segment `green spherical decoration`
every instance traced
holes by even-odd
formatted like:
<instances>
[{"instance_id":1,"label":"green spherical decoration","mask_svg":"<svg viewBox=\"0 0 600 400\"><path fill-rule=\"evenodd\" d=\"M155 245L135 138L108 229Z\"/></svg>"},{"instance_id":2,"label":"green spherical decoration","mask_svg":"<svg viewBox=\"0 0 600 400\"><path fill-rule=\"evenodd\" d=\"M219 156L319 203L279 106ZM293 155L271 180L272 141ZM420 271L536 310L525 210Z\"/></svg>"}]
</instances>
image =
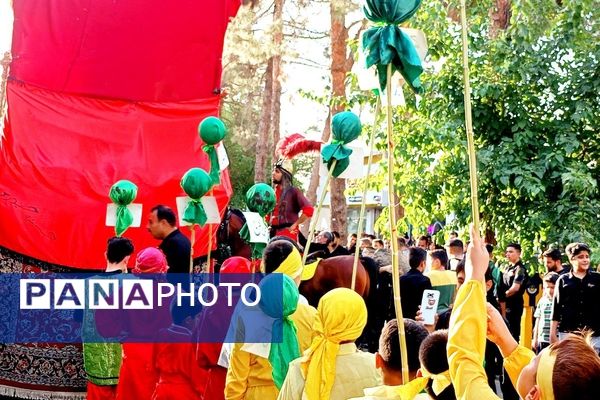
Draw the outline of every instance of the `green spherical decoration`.
<instances>
[{"instance_id":1,"label":"green spherical decoration","mask_svg":"<svg viewBox=\"0 0 600 400\"><path fill-rule=\"evenodd\" d=\"M130 181L126 180L120 180L113 185L110 189L109 196L114 203L120 205L126 206L134 201L137 195L137 191L138 189L136 185Z\"/></svg>"},{"instance_id":2,"label":"green spherical decoration","mask_svg":"<svg viewBox=\"0 0 600 400\"><path fill-rule=\"evenodd\" d=\"M218 143L223 140L227 133L227 129L224 123L220 119L216 117L211 116L206 118L199 124L198 129L199 134L204 143L210 145L214 145Z\"/></svg>"},{"instance_id":3,"label":"green spherical decoration","mask_svg":"<svg viewBox=\"0 0 600 400\"><path fill-rule=\"evenodd\" d=\"M182 188L189 197L194 200L198 200L208 192L212 187L213 183L211 178L207 172L200 168L192 168L184 174L180 183Z\"/></svg>"},{"instance_id":4,"label":"green spherical decoration","mask_svg":"<svg viewBox=\"0 0 600 400\"><path fill-rule=\"evenodd\" d=\"M349 143L359 137L362 129L361 123L359 117L355 114L349 111L341 112L335 115L332 120L332 133L334 140L341 141L346 144Z\"/></svg>"},{"instance_id":5,"label":"green spherical decoration","mask_svg":"<svg viewBox=\"0 0 600 400\"><path fill-rule=\"evenodd\" d=\"M259 213L263 217L274 210L276 203L276 196L272 187L264 183L259 183L252 186L246 193L246 203L250 211Z\"/></svg>"}]
</instances>

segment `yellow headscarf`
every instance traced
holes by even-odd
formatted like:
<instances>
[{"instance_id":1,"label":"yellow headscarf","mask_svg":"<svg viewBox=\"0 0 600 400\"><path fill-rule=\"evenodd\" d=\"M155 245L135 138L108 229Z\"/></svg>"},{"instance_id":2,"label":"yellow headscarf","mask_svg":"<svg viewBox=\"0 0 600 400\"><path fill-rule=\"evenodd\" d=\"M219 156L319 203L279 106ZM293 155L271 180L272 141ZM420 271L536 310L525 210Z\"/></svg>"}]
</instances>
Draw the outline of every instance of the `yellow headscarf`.
<instances>
[{"instance_id":1,"label":"yellow headscarf","mask_svg":"<svg viewBox=\"0 0 600 400\"><path fill-rule=\"evenodd\" d=\"M451 385L451 380L449 370L439 374L433 374L421 367L422 376L414 379L406 384L398 386L394 386L394 393L400 396L400 398L409 400L414 398L425 389L430 379L432 380L432 389L436 396L438 395Z\"/></svg>"},{"instance_id":2,"label":"yellow headscarf","mask_svg":"<svg viewBox=\"0 0 600 400\"><path fill-rule=\"evenodd\" d=\"M307 349L301 362L302 373L305 378L305 385L304 392L308 400L329 400L335 377L336 360L341 342L356 340L362 332L367 322L367 309L363 299L355 292L346 288L338 288L330 291L322 297L319 303L313 327L315 336L309 349Z\"/></svg>"},{"instance_id":3,"label":"yellow headscarf","mask_svg":"<svg viewBox=\"0 0 600 400\"><path fill-rule=\"evenodd\" d=\"M537 384L540 390L541 398L544 400L554 400L554 396L552 382L553 371L556 358L556 354L548 347L541 352L536 377Z\"/></svg>"},{"instance_id":4,"label":"yellow headscarf","mask_svg":"<svg viewBox=\"0 0 600 400\"><path fill-rule=\"evenodd\" d=\"M275 273L282 273L288 276L293 279L297 278L301 274L303 269L302 264L302 259L300 254L298 250L292 245L292 251L274 272Z\"/></svg>"}]
</instances>

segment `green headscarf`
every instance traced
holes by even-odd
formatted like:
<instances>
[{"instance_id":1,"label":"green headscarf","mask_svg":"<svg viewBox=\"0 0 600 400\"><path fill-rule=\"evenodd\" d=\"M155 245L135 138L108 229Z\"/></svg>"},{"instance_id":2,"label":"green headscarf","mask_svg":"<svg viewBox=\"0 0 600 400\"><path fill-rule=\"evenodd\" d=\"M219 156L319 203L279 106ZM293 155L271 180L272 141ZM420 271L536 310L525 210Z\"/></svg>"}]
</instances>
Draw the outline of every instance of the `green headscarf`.
<instances>
[{"instance_id":1,"label":"green headscarf","mask_svg":"<svg viewBox=\"0 0 600 400\"><path fill-rule=\"evenodd\" d=\"M290 317L297 309L299 294L298 289L294 281L286 275L277 273L266 276L260 283L261 293L261 299L259 305L263 312L275 320L272 327L272 337L269 355L269 359L272 369L272 373L273 381L279 390L282 386L288 370L289 364L292 360L300 357L300 349L297 337L297 329Z\"/></svg>"}]
</instances>

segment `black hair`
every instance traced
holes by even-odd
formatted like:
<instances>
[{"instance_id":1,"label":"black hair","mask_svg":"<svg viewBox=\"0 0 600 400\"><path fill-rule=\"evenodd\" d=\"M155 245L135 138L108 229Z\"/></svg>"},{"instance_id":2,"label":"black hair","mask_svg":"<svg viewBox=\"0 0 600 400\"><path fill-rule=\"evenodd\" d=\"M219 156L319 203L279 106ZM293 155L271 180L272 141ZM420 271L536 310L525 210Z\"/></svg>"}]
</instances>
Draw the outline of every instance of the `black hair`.
<instances>
[{"instance_id":1,"label":"black hair","mask_svg":"<svg viewBox=\"0 0 600 400\"><path fill-rule=\"evenodd\" d=\"M486 244L485 246L487 251L491 256L492 252L493 254L494 246L490 244Z\"/></svg>"},{"instance_id":2,"label":"black hair","mask_svg":"<svg viewBox=\"0 0 600 400\"><path fill-rule=\"evenodd\" d=\"M415 269L419 267L422 263L426 261L427 254L426 250L423 249L418 247L411 247L409 250L409 264L411 269Z\"/></svg>"},{"instance_id":3,"label":"black hair","mask_svg":"<svg viewBox=\"0 0 600 400\"><path fill-rule=\"evenodd\" d=\"M583 243L570 243L565 249L565 251L569 258L570 259L578 255L579 254L584 251L588 252L588 254L591 254L591 250L587 244Z\"/></svg>"},{"instance_id":4,"label":"black hair","mask_svg":"<svg viewBox=\"0 0 600 400\"><path fill-rule=\"evenodd\" d=\"M350 237L357 238L357 234L356 233L352 233L350 236Z\"/></svg>"},{"instance_id":5,"label":"black hair","mask_svg":"<svg viewBox=\"0 0 600 400\"><path fill-rule=\"evenodd\" d=\"M197 314L201 311L201 306L199 302L194 302L193 306L188 298L181 298L181 304L177 306L177 299L178 298L174 297L171 302L170 307L170 311L173 323L177 325L181 325L185 321L187 317L194 319Z\"/></svg>"},{"instance_id":6,"label":"black hair","mask_svg":"<svg viewBox=\"0 0 600 400\"><path fill-rule=\"evenodd\" d=\"M384 244L384 243L382 239L375 239L373 242L373 244L377 243L381 245L383 248Z\"/></svg>"},{"instance_id":7,"label":"black hair","mask_svg":"<svg viewBox=\"0 0 600 400\"><path fill-rule=\"evenodd\" d=\"M339 239L340 237L340 236L339 232L335 231L333 231L331 232L336 239Z\"/></svg>"},{"instance_id":8,"label":"black hair","mask_svg":"<svg viewBox=\"0 0 600 400\"><path fill-rule=\"evenodd\" d=\"M418 241L425 240L428 245L431 241L431 237L428 235L423 235L419 237Z\"/></svg>"},{"instance_id":9,"label":"black hair","mask_svg":"<svg viewBox=\"0 0 600 400\"><path fill-rule=\"evenodd\" d=\"M559 261L562 259L562 255L560 251L561 250L554 248L556 249L549 249L545 251L541 256L549 258L555 261Z\"/></svg>"},{"instance_id":10,"label":"black hair","mask_svg":"<svg viewBox=\"0 0 600 400\"><path fill-rule=\"evenodd\" d=\"M334 235L332 232L326 231L324 231L319 234L323 236L326 238L326 243L327 245L331 244L334 240Z\"/></svg>"},{"instance_id":11,"label":"black hair","mask_svg":"<svg viewBox=\"0 0 600 400\"><path fill-rule=\"evenodd\" d=\"M522 251L522 249L519 243L513 242L515 243L510 243L506 246L507 248L511 247L520 252Z\"/></svg>"},{"instance_id":12,"label":"black hair","mask_svg":"<svg viewBox=\"0 0 600 400\"><path fill-rule=\"evenodd\" d=\"M460 260L456 266L456 267L455 271L457 275L460 273L465 271L466 260L464 258Z\"/></svg>"},{"instance_id":13,"label":"black hair","mask_svg":"<svg viewBox=\"0 0 600 400\"><path fill-rule=\"evenodd\" d=\"M555 284L560 276L558 273L554 272L549 272L543 277L543 281L545 282L549 282L550 283Z\"/></svg>"},{"instance_id":14,"label":"black hair","mask_svg":"<svg viewBox=\"0 0 600 400\"><path fill-rule=\"evenodd\" d=\"M157 205L152 208L151 211L152 212L156 211L157 219L158 221L162 220L166 220L169 225L174 226L176 226L176 216L173 210L169 207L162 205Z\"/></svg>"},{"instance_id":15,"label":"black hair","mask_svg":"<svg viewBox=\"0 0 600 400\"><path fill-rule=\"evenodd\" d=\"M130 239L122 237L113 237L108 240L107 245L107 249L106 253L107 259L109 263L118 263L122 261L125 257L129 256L133 253L134 249L133 243Z\"/></svg>"},{"instance_id":16,"label":"black hair","mask_svg":"<svg viewBox=\"0 0 600 400\"><path fill-rule=\"evenodd\" d=\"M291 241L281 240L276 240L268 244L264 251L263 256L263 262L266 274L271 273L276 270L289 255L293 250L294 246Z\"/></svg>"},{"instance_id":17,"label":"black hair","mask_svg":"<svg viewBox=\"0 0 600 400\"><path fill-rule=\"evenodd\" d=\"M378 352L385 363L386 367L394 371L401 371L402 367L399 340L397 319L391 319L383 328L379 340L379 347ZM419 349L424 339L428 336L428 332L424 326L411 319L404 319L404 323L406 340L409 371L416 371L420 368L419 355Z\"/></svg>"},{"instance_id":18,"label":"black hair","mask_svg":"<svg viewBox=\"0 0 600 400\"><path fill-rule=\"evenodd\" d=\"M448 263L448 259L447 252L443 249L437 249L430 252L430 256L434 259L436 259L440 261L441 265L445 267Z\"/></svg>"},{"instance_id":19,"label":"black hair","mask_svg":"<svg viewBox=\"0 0 600 400\"><path fill-rule=\"evenodd\" d=\"M299 243L287 236L277 235L270 239L269 242L270 243L280 240L286 241L292 244L301 253L303 252L303 248Z\"/></svg>"},{"instance_id":20,"label":"black hair","mask_svg":"<svg viewBox=\"0 0 600 400\"><path fill-rule=\"evenodd\" d=\"M450 241L448 246L451 247L457 247L463 249L464 249L464 245L462 241L459 239L454 239Z\"/></svg>"},{"instance_id":21,"label":"black hair","mask_svg":"<svg viewBox=\"0 0 600 400\"><path fill-rule=\"evenodd\" d=\"M441 374L449 370L449 366L446 351L448 340L448 330L438 330L426 337L421 344L419 352L420 365L432 374ZM430 380L425 391L434 399L457 399L452 384L436 396L432 389L432 383Z\"/></svg>"}]
</instances>

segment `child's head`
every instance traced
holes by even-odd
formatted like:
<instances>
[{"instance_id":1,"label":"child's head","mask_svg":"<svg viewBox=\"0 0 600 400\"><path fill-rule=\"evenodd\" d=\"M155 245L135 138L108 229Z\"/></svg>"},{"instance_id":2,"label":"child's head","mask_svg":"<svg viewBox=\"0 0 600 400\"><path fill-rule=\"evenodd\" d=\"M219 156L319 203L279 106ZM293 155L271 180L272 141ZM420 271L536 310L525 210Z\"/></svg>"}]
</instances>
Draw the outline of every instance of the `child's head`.
<instances>
[{"instance_id":1,"label":"child's head","mask_svg":"<svg viewBox=\"0 0 600 400\"><path fill-rule=\"evenodd\" d=\"M553 398L557 400L577 399L582 400L594 400L600 398L600 358L594 349L589 343L589 337L571 334L564 339L545 349L523 369L518 379L516 388L521 398Z\"/></svg>"},{"instance_id":2,"label":"child's head","mask_svg":"<svg viewBox=\"0 0 600 400\"><path fill-rule=\"evenodd\" d=\"M198 302L194 302L192 305L189 299L182 298L179 305L175 296L171 302L170 307L170 311L173 323L175 325L183 326L192 329L194 320L197 314L201 311L201 307Z\"/></svg>"},{"instance_id":3,"label":"child's head","mask_svg":"<svg viewBox=\"0 0 600 400\"><path fill-rule=\"evenodd\" d=\"M384 327L381 333L379 341L379 348L376 354L376 367L382 369L383 383L387 385L396 385L401 383L401 372L402 368L397 320L393 319L388 322ZM422 324L410 319L404 319L409 372L412 378L416 373L420 367L419 356L419 349L424 339L428 336L428 332Z\"/></svg>"},{"instance_id":4,"label":"child's head","mask_svg":"<svg viewBox=\"0 0 600 400\"><path fill-rule=\"evenodd\" d=\"M434 332L424 339L419 350L419 358L421 366L421 371L424 376L431 375L432 377L427 385L426 390L430 397L435 400L452 400L456 399L454 389L449 378L449 365L447 357L446 349L448 341L448 330L439 330Z\"/></svg>"},{"instance_id":5,"label":"child's head","mask_svg":"<svg viewBox=\"0 0 600 400\"><path fill-rule=\"evenodd\" d=\"M583 243L572 243L566 246L565 251L568 257L570 262L573 266L574 272L585 272L589 269L590 263L590 258L591 252L590 248L587 244Z\"/></svg>"},{"instance_id":6,"label":"child's head","mask_svg":"<svg viewBox=\"0 0 600 400\"><path fill-rule=\"evenodd\" d=\"M554 295L554 291L555 285L560 275L555 272L549 272L544 276L543 280L544 294L547 298L552 299Z\"/></svg>"}]
</instances>

